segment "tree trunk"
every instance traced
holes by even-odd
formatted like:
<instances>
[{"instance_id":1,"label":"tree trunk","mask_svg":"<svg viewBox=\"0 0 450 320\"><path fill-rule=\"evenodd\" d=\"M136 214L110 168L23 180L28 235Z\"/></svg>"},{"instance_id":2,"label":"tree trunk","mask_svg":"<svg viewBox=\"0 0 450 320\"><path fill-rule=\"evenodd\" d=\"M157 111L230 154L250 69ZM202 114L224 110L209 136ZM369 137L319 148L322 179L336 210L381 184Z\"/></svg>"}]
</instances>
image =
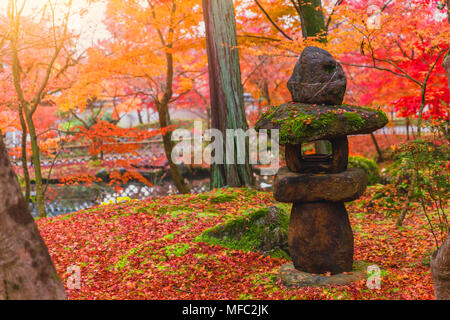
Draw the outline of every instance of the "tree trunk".
<instances>
[{"instance_id":1,"label":"tree trunk","mask_svg":"<svg viewBox=\"0 0 450 320\"><path fill-rule=\"evenodd\" d=\"M25 107L25 114L29 132L30 138L30 142L32 150L32 158L35 174L36 201L36 204L38 216L39 218L46 217L45 205L43 188L42 175L40 160L40 152L38 143L37 136L32 116L29 111Z\"/></svg>"},{"instance_id":2,"label":"tree trunk","mask_svg":"<svg viewBox=\"0 0 450 320\"><path fill-rule=\"evenodd\" d=\"M163 137L163 144L165 153L170 167L171 173L172 178L176 187L180 193L185 194L190 193L190 188L184 180L181 174L178 166L173 162L172 157L173 143L171 139L171 132L167 132ZM170 118L168 110L168 104L163 104L157 103L157 106L159 118L160 128L164 128L170 126Z\"/></svg>"},{"instance_id":3,"label":"tree trunk","mask_svg":"<svg viewBox=\"0 0 450 320\"><path fill-rule=\"evenodd\" d=\"M268 80L266 79L264 80L263 89L263 94L265 99L266 99L268 108L272 103L271 101L269 89Z\"/></svg>"},{"instance_id":4,"label":"tree trunk","mask_svg":"<svg viewBox=\"0 0 450 320\"><path fill-rule=\"evenodd\" d=\"M446 71L447 76L448 80L448 86L450 91L450 54L448 53L447 53L443 62L443 65ZM450 15L449 18L450 20Z\"/></svg>"},{"instance_id":5,"label":"tree trunk","mask_svg":"<svg viewBox=\"0 0 450 320\"><path fill-rule=\"evenodd\" d=\"M11 166L7 152L2 138L0 136L0 299L66 299L65 289L55 269L44 242L30 213L21 191L17 178Z\"/></svg>"},{"instance_id":6,"label":"tree trunk","mask_svg":"<svg viewBox=\"0 0 450 320\"><path fill-rule=\"evenodd\" d=\"M30 177L28 167L27 152L26 148L27 144L27 129L24 117L22 108L21 107L18 111L19 115L22 132L21 145L21 157L23 173L25 184L25 202L28 204L30 200L30 191L31 187L30 184Z\"/></svg>"},{"instance_id":7,"label":"tree trunk","mask_svg":"<svg viewBox=\"0 0 450 320\"><path fill-rule=\"evenodd\" d=\"M173 40L175 32L174 28L175 22L175 14L177 9L176 2L172 0L171 4L172 6L170 15L167 35L165 40L163 39L162 32L159 28L156 28L161 39L161 43L166 49L166 60L167 66L164 92L161 99L156 99L155 102L157 108L159 119L160 128L162 129L170 126L169 104L171 101L173 94L174 62L173 53ZM179 192L183 194L190 193L189 187L181 175L178 166L173 162L172 157L173 143L171 139L171 133L169 132L162 136L165 153L169 163L172 178ZM150 1L149 5L153 8Z\"/></svg>"},{"instance_id":8,"label":"tree trunk","mask_svg":"<svg viewBox=\"0 0 450 320\"><path fill-rule=\"evenodd\" d=\"M410 139L409 130L410 126L409 128L410 121L408 117L406 119L406 130L407 138L408 142Z\"/></svg>"},{"instance_id":9,"label":"tree trunk","mask_svg":"<svg viewBox=\"0 0 450 320\"><path fill-rule=\"evenodd\" d=\"M435 299L440 300L450 300L450 235L448 235L447 238L443 244L437 251L432 254L431 259L431 269L434 287Z\"/></svg>"},{"instance_id":10,"label":"tree trunk","mask_svg":"<svg viewBox=\"0 0 450 320\"><path fill-rule=\"evenodd\" d=\"M379 146L375 136L373 133L370 133L371 137L375 147L378 154L378 160L379 162L383 161L383 157L382 152Z\"/></svg>"},{"instance_id":11,"label":"tree trunk","mask_svg":"<svg viewBox=\"0 0 450 320\"><path fill-rule=\"evenodd\" d=\"M248 126L245 114L244 105L243 90L237 45L237 39L233 0L203 0L203 7L206 32L210 90L211 112L211 127L220 130L225 138L227 129L240 129L247 130ZM234 155L235 163L211 164L211 188L217 188L226 186L239 187L253 184L253 171L248 161L248 139L246 139L245 148L245 164L237 164L236 157L237 151ZM235 137L234 141L236 146L237 139ZM227 152L223 152L225 159Z\"/></svg>"},{"instance_id":12,"label":"tree trunk","mask_svg":"<svg viewBox=\"0 0 450 320\"><path fill-rule=\"evenodd\" d=\"M141 110L137 110L138 119L139 123L140 124L142 125L143 124L143 120Z\"/></svg>"},{"instance_id":13,"label":"tree trunk","mask_svg":"<svg viewBox=\"0 0 450 320\"><path fill-rule=\"evenodd\" d=\"M324 15L322 9L321 0L298 0L299 11L302 27L302 33L304 38L313 37L319 37L319 41L323 42L327 42L327 31L325 27Z\"/></svg>"},{"instance_id":14,"label":"tree trunk","mask_svg":"<svg viewBox=\"0 0 450 320\"><path fill-rule=\"evenodd\" d=\"M447 12L447 20L450 25L450 0L446 0Z\"/></svg>"},{"instance_id":15,"label":"tree trunk","mask_svg":"<svg viewBox=\"0 0 450 320\"><path fill-rule=\"evenodd\" d=\"M410 208L410 204L414 195L415 188L417 176L417 173L415 169L412 173L411 183L408 190L407 197L401 212L397 220L397 221L396 225L400 227L403 225L404 220L406 217L406 215Z\"/></svg>"}]
</instances>

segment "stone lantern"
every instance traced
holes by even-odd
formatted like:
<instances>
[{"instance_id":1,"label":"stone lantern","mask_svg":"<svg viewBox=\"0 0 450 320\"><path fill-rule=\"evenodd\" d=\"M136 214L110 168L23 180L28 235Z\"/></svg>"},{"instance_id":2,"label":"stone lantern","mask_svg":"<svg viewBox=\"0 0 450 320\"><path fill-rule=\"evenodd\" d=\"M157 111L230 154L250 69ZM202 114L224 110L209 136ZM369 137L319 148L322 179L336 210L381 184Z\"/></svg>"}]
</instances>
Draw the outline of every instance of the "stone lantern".
<instances>
[{"instance_id":1,"label":"stone lantern","mask_svg":"<svg viewBox=\"0 0 450 320\"><path fill-rule=\"evenodd\" d=\"M276 107L271 107L257 122L256 129L280 129L280 144L285 146L285 155L287 166L279 170L275 178L273 186L275 200L282 202L293 203L289 229L289 249L293 264L283 268L282 280L295 285L311 285L320 284L320 280L315 275L324 273L336 275L352 271L354 246L352 229L344 203L358 198L365 192L367 180L365 172L360 169L347 168L348 160L348 135L367 134L385 126L388 121L384 111L354 106L342 105L346 87L346 77L341 66L327 51L314 47L306 47L300 56L288 85L293 101ZM310 145L319 141L328 148L317 149ZM306 152L308 142L312 151ZM291 278L283 275L289 274Z\"/></svg>"}]
</instances>

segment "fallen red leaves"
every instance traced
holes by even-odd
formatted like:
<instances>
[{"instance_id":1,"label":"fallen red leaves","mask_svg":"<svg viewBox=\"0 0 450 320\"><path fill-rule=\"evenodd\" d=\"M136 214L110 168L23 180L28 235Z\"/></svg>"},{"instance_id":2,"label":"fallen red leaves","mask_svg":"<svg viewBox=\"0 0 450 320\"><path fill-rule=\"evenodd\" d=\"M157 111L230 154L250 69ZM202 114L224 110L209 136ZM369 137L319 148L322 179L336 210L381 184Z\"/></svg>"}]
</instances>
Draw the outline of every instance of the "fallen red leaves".
<instances>
[{"instance_id":1,"label":"fallen red leaves","mask_svg":"<svg viewBox=\"0 0 450 320\"><path fill-rule=\"evenodd\" d=\"M355 235L355 259L367 261L378 265L382 270L381 290L369 290L364 280L348 286L333 286L316 288L286 289L276 281L276 274L285 260L275 259L252 252L242 252L193 241L202 231L215 225L234 215L241 215L245 210L263 207L275 203L270 193L251 192L245 189L228 189L224 191L237 197L233 201L222 203L212 203L207 197L195 195L165 197L146 201L136 201L98 207L55 218L38 220L38 224L60 276L65 281L69 275L65 272L70 265L81 266L82 285L80 290L66 290L70 299L322 299L433 299L433 290L429 266L423 263L424 259L433 249L433 242L420 215L410 216L402 229L396 228L393 220L380 214L363 213L356 203L348 206Z\"/></svg>"}]
</instances>

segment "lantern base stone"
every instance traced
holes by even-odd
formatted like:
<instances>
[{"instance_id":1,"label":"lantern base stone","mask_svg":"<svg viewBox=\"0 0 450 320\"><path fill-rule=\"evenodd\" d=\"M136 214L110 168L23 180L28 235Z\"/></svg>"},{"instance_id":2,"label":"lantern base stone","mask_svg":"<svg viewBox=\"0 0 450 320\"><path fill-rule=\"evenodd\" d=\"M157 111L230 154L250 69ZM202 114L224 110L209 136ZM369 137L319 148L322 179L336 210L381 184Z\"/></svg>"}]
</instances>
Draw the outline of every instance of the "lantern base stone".
<instances>
[{"instance_id":1,"label":"lantern base stone","mask_svg":"<svg viewBox=\"0 0 450 320\"><path fill-rule=\"evenodd\" d=\"M288 241L289 243L289 251L295 268L301 271L318 274L327 273L336 274L344 272L351 272L353 263L353 252L354 246L352 229L344 203L340 202L314 202L310 203L294 203L292 209L290 220Z\"/></svg>"},{"instance_id":2,"label":"lantern base stone","mask_svg":"<svg viewBox=\"0 0 450 320\"><path fill-rule=\"evenodd\" d=\"M366 279L366 269L369 264L364 262L355 261L351 272L341 273L330 276L305 272L297 270L292 263L285 264L281 268L278 276L284 286L291 288L294 287L313 287L331 285L347 285L361 280Z\"/></svg>"}]
</instances>

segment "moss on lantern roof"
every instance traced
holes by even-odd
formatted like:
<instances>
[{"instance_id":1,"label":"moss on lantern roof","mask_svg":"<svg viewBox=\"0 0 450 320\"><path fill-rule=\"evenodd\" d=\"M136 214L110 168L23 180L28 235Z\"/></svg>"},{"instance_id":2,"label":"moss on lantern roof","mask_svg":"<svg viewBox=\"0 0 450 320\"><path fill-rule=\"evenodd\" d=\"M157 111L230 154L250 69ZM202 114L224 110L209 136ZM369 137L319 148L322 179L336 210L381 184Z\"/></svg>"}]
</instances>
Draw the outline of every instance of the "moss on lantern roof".
<instances>
[{"instance_id":1,"label":"moss on lantern roof","mask_svg":"<svg viewBox=\"0 0 450 320\"><path fill-rule=\"evenodd\" d=\"M318 140L328 139L350 135L370 133L385 126L388 122L388 118L382 110L347 105L333 106L308 104L293 102L277 106L272 106L265 112L257 122L255 126L255 130L266 129L280 129L280 144L296 144Z\"/></svg>"}]
</instances>

